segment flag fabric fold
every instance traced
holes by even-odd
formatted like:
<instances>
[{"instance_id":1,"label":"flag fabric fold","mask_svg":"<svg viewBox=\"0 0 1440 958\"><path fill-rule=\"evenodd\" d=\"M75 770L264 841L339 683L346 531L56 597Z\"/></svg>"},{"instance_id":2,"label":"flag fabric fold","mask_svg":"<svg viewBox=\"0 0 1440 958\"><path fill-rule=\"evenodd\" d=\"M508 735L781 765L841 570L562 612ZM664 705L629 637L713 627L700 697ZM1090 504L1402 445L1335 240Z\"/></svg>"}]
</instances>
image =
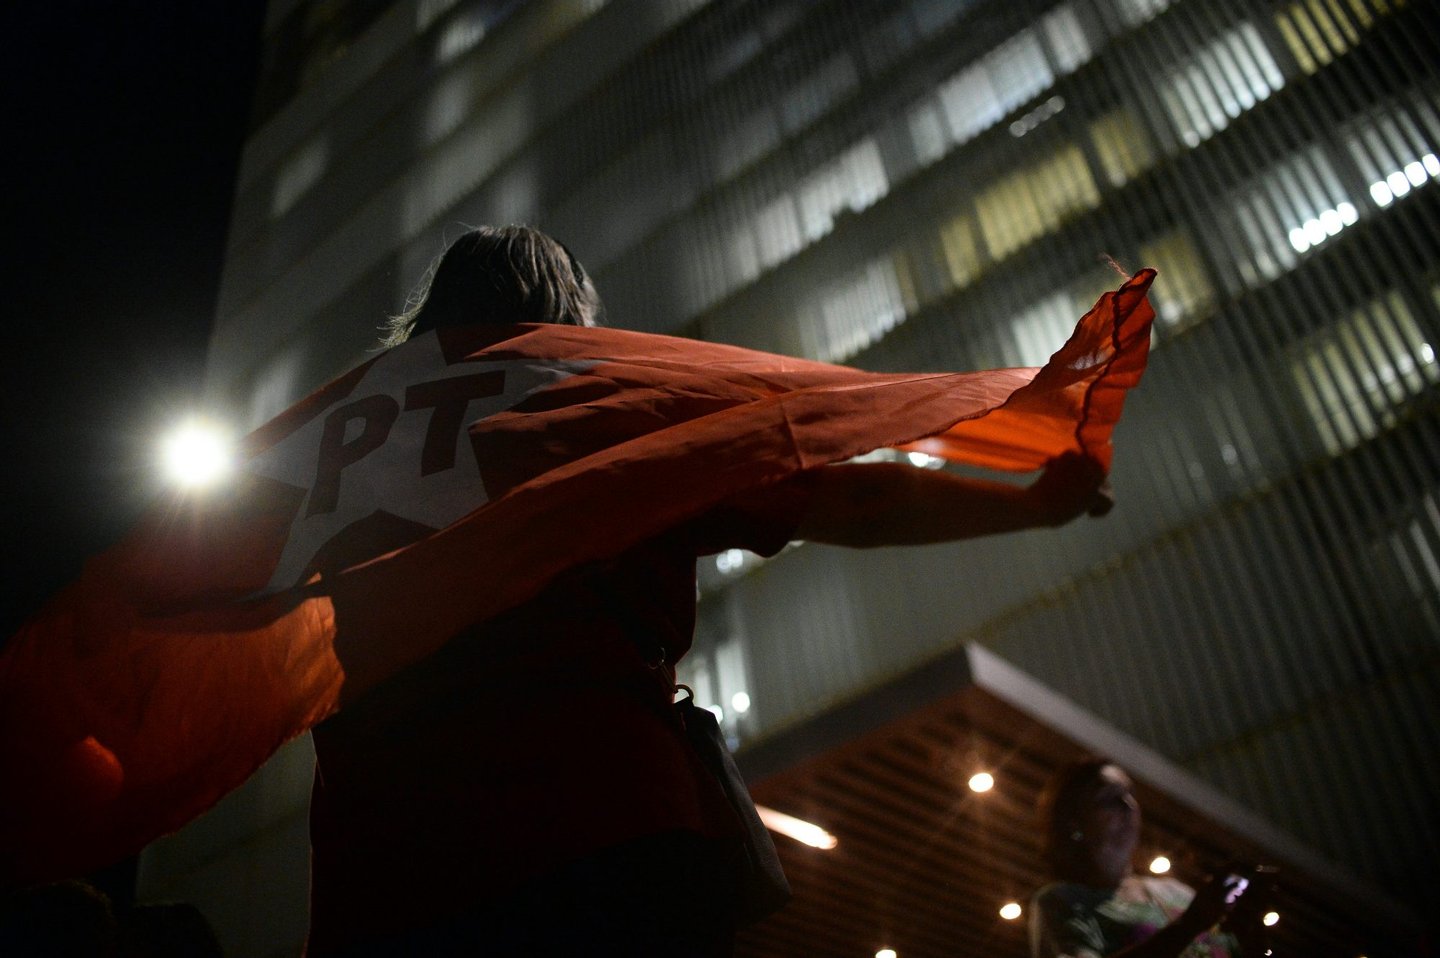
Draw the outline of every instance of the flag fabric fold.
<instances>
[{"instance_id":1,"label":"flag fabric fold","mask_svg":"<svg viewBox=\"0 0 1440 958\"><path fill-rule=\"evenodd\" d=\"M567 568L612 556L741 492L884 447L901 447L1002 471L1032 471L1064 452L1083 451L1110 465L1112 430L1145 365L1153 314L1144 296L1155 274L1146 269L1098 302L1045 367L967 373L881 374L699 342L618 330L536 325L441 330L386 352L323 388L250 436L240 480L222 493L159 504L127 539L89 563L81 577L12 638L0 654L0 878L8 886L82 874L137 851L152 839L180 827L238 785L281 745L466 628L525 601Z\"/></svg>"}]
</instances>

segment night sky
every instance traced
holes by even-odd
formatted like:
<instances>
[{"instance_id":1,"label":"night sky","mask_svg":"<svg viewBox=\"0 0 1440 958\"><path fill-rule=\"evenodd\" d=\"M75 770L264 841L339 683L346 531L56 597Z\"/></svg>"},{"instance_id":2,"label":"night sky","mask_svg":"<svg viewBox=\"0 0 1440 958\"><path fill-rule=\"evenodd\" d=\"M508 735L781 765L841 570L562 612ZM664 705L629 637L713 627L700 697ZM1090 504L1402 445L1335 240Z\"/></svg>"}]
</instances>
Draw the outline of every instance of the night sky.
<instances>
[{"instance_id":1,"label":"night sky","mask_svg":"<svg viewBox=\"0 0 1440 958\"><path fill-rule=\"evenodd\" d=\"M154 493L155 435L199 396L204 354L216 300L228 213L257 70L263 4L255 0L47 0L12 6L3 24L4 208L5 341L3 351L4 545L2 637L8 637L27 614L77 573L83 558L117 538Z\"/></svg>"}]
</instances>

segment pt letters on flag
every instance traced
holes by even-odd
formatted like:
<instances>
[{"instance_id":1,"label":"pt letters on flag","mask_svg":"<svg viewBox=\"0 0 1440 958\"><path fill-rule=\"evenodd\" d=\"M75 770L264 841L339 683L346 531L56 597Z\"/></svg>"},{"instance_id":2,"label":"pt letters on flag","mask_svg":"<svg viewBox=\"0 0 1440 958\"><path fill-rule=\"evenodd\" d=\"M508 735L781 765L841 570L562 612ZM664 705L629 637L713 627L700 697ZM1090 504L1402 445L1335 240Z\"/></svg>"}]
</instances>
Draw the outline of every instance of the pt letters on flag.
<instances>
[{"instance_id":1,"label":"pt letters on flag","mask_svg":"<svg viewBox=\"0 0 1440 958\"><path fill-rule=\"evenodd\" d=\"M942 374L881 374L682 339L617 330L535 325L440 330L385 352L313 394L247 438L242 476L226 490L163 501L120 543L96 559L0 650L0 884L13 885L79 875L124 857L203 812L257 769L279 746L468 627L524 601L567 567L612 556L743 491L883 447L901 447L998 470L1033 471L1063 452L1084 451L1110 466L1112 430L1145 365L1153 313L1145 297L1155 273L1146 269L1098 302L1045 367Z\"/></svg>"}]
</instances>

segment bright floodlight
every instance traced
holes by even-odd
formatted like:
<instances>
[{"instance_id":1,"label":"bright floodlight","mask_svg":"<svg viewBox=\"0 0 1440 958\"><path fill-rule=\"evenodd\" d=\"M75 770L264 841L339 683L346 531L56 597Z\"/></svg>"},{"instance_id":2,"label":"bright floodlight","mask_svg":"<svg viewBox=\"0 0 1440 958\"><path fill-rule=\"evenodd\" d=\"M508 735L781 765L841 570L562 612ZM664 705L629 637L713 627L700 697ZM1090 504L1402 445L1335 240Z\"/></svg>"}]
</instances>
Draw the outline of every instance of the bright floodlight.
<instances>
[{"instance_id":1,"label":"bright floodlight","mask_svg":"<svg viewBox=\"0 0 1440 958\"><path fill-rule=\"evenodd\" d=\"M1022 908L1020 904L1012 901L1003 905L999 911L999 916L1008 921L1012 921L1020 917L1022 913Z\"/></svg>"},{"instance_id":2,"label":"bright floodlight","mask_svg":"<svg viewBox=\"0 0 1440 958\"><path fill-rule=\"evenodd\" d=\"M888 948L882 948L875 953L875 958L897 958L897 953L894 949Z\"/></svg>"},{"instance_id":3,"label":"bright floodlight","mask_svg":"<svg viewBox=\"0 0 1440 958\"><path fill-rule=\"evenodd\" d=\"M183 486L194 488L213 483L228 472L232 463L231 451L228 437L220 428L198 421L193 421L180 426L162 442L162 458L164 471L171 481Z\"/></svg>"},{"instance_id":4,"label":"bright floodlight","mask_svg":"<svg viewBox=\"0 0 1440 958\"><path fill-rule=\"evenodd\" d=\"M736 693L732 696L731 703L733 710L738 714L744 714L750 709L751 701L747 693L742 691Z\"/></svg>"},{"instance_id":5,"label":"bright floodlight","mask_svg":"<svg viewBox=\"0 0 1440 958\"><path fill-rule=\"evenodd\" d=\"M1171 867L1171 862L1166 856L1157 856L1151 862L1148 869L1155 874L1163 874L1169 871Z\"/></svg>"},{"instance_id":6,"label":"bright floodlight","mask_svg":"<svg viewBox=\"0 0 1440 958\"><path fill-rule=\"evenodd\" d=\"M819 826L764 806L757 805L756 810L763 824L772 831L789 837L809 846L821 849L834 849L838 844L837 838Z\"/></svg>"},{"instance_id":7,"label":"bright floodlight","mask_svg":"<svg viewBox=\"0 0 1440 958\"><path fill-rule=\"evenodd\" d=\"M993 775L987 772L980 772L973 775L968 782L969 788L973 791L978 793L987 791L993 788L995 781Z\"/></svg>"},{"instance_id":8,"label":"bright floodlight","mask_svg":"<svg viewBox=\"0 0 1440 958\"><path fill-rule=\"evenodd\" d=\"M1263 916L1262 921L1265 926L1274 926L1280 919L1278 912L1270 911Z\"/></svg>"}]
</instances>

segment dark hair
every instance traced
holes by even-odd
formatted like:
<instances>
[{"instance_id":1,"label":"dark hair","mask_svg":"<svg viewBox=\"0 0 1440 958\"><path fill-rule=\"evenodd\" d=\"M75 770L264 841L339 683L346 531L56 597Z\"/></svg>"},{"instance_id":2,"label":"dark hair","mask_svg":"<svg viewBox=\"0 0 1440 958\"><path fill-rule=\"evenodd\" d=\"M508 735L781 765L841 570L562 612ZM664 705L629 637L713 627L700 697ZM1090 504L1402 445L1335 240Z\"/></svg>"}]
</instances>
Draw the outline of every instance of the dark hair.
<instances>
[{"instance_id":1,"label":"dark hair","mask_svg":"<svg viewBox=\"0 0 1440 958\"><path fill-rule=\"evenodd\" d=\"M470 230L456 240L434 264L411 298L407 310L391 320L382 345L395 346L415 334L437 328L480 324L549 323L583 326L598 325L603 309L598 293L576 257L561 243L533 227L512 225L501 227L484 226Z\"/></svg>"},{"instance_id":2,"label":"dark hair","mask_svg":"<svg viewBox=\"0 0 1440 958\"><path fill-rule=\"evenodd\" d=\"M1085 797L1086 789L1097 782L1103 769L1116 763L1108 758L1100 756L1086 756L1063 767L1054 775L1042 790L1037 801L1037 811L1042 837L1042 857L1052 877L1068 880L1077 880L1076 843L1072 838L1079 803Z\"/></svg>"}]
</instances>

